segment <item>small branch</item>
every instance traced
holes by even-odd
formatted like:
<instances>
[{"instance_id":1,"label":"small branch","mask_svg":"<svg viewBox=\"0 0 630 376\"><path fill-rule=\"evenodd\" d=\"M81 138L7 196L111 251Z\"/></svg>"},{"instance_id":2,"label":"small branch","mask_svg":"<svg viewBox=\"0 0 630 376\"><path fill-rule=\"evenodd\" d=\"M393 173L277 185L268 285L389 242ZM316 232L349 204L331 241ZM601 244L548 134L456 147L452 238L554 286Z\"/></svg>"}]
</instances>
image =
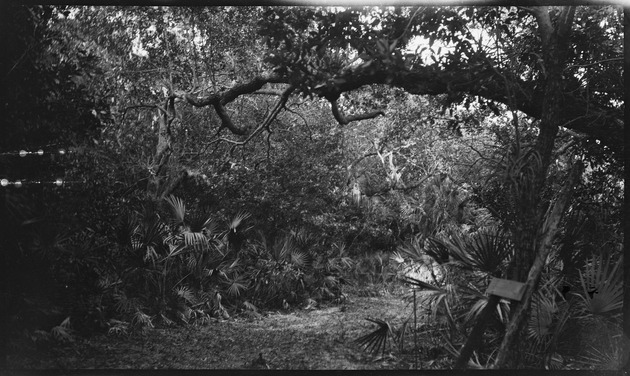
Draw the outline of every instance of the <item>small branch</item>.
<instances>
[{"instance_id":1,"label":"small branch","mask_svg":"<svg viewBox=\"0 0 630 376\"><path fill-rule=\"evenodd\" d=\"M615 62L619 61L619 62L623 61L624 57L616 57L618 58L614 58L606 59L586 64L580 64L570 65L568 66L564 69L565 71L569 69L581 67L585 67L611 62Z\"/></svg>"},{"instance_id":2,"label":"small branch","mask_svg":"<svg viewBox=\"0 0 630 376\"><path fill-rule=\"evenodd\" d=\"M163 72L167 71L163 68L151 68L153 69L135 70L127 70L123 72L126 73L131 74L135 73L140 74L144 73L159 72Z\"/></svg>"},{"instance_id":3,"label":"small branch","mask_svg":"<svg viewBox=\"0 0 630 376\"><path fill-rule=\"evenodd\" d=\"M278 102L260 125L252 132L249 135L244 141L235 141L223 138L221 140L234 144L230 152L237 146L242 146L248 143L252 138L258 134L264 129L276 118L278 114L284 107L290 96L292 92L296 89L294 86L290 86L283 92L282 96Z\"/></svg>"},{"instance_id":4,"label":"small branch","mask_svg":"<svg viewBox=\"0 0 630 376\"><path fill-rule=\"evenodd\" d=\"M260 90L249 94L254 95L265 95L282 96L283 92L282 91L264 90Z\"/></svg>"},{"instance_id":5,"label":"small branch","mask_svg":"<svg viewBox=\"0 0 630 376\"><path fill-rule=\"evenodd\" d=\"M557 151L557 155L561 155L563 154L570 148L576 144L576 141L572 139L560 147Z\"/></svg>"},{"instance_id":6,"label":"small branch","mask_svg":"<svg viewBox=\"0 0 630 376\"><path fill-rule=\"evenodd\" d=\"M295 115L300 118L303 122L305 127L308 129L309 133L309 138L312 142L313 140L312 131L308 123L308 122L303 115L298 112L295 111L290 108L286 107L285 110Z\"/></svg>"},{"instance_id":7,"label":"small branch","mask_svg":"<svg viewBox=\"0 0 630 376\"><path fill-rule=\"evenodd\" d=\"M126 113L130 110L143 108L150 109L157 109L165 115L166 115L166 110L161 107L157 105L151 104L140 104L138 105L126 106L122 113L122 119L124 120Z\"/></svg>"},{"instance_id":8,"label":"small branch","mask_svg":"<svg viewBox=\"0 0 630 376\"><path fill-rule=\"evenodd\" d=\"M242 145L245 143L243 142L232 140L225 138L222 137L217 140L217 141L221 141L233 144L234 145Z\"/></svg>"},{"instance_id":9,"label":"small branch","mask_svg":"<svg viewBox=\"0 0 630 376\"><path fill-rule=\"evenodd\" d=\"M368 119L375 118L380 115L385 116L385 112L382 110L378 110L370 112L363 114L347 116L344 116L340 111L336 100L330 101L333 115L340 125L346 125L353 121L358 121Z\"/></svg>"}]
</instances>

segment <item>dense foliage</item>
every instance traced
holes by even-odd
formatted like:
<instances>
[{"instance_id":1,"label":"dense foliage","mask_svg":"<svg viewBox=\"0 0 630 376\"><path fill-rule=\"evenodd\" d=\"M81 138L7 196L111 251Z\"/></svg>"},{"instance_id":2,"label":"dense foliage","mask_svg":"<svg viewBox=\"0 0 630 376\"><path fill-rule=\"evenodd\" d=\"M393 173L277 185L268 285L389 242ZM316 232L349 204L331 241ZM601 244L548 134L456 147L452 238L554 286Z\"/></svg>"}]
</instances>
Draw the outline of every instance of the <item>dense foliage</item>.
<instances>
[{"instance_id":1,"label":"dense foliage","mask_svg":"<svg viewBox=\"0 0 630 376\"><path fill-rule=\"evenodd\" d=\"M514 353L513 331L528 339L515 366L563 368L563 356L581 357L583 366L598 366L623 359L599 356L622 342L601 342L622 326L624 264L622 218L623 186L623 88L619 76L622 52L621 17L615 7L483 7L471 8L393 7L337 8L313 7L121 7L9 5L3 28L8 53L2 67L4 126L0 149L2 208L1 217L5 288L3 294L13 346L19 350L98 331L132 335L159 325L205 325L213 318L228 319L234 315L259 316L263 310L311 307L322 302L343 303L348 289L369 294L400 279L417 291L436 336L456 361L479 321L488 326L470 366L504 366L505 350ZM484 294L492 277L519 280L532 286L523 302L500 300L487 319L479 320L490 299ZM394 333L386 321L376 320L379 329L359 341L375 352L384 351L388 336L401 341L405 328ZM38 151L43 152L20 157L19 150ZM596 344L584 351L583 346L594 338Z\"/></svg>"}]
</instances>

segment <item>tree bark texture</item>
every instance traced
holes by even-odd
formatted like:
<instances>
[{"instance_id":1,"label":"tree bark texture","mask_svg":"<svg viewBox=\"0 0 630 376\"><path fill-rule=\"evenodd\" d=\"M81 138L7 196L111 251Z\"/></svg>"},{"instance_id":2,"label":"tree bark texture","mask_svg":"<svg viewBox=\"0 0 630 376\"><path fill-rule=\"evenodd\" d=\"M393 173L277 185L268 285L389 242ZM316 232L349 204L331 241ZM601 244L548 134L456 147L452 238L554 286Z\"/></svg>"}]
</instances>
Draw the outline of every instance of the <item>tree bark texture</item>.
<instances>
[{"instance_id":1,"label":"tree bark texture","mask_svg":"<svg viewBox=\"0 0 630 376\"><path fill-rule=\"evenodd\" d=\"M172 139L171 126L176 117L174 101L176 99L172 96L166 100L165 108L159 108L160 112L158 134L158 140L156 150L151 164L149 170L150 175L147 186L147 191L151 199L155 200L159 200L165 196L164 187L169 185L169 181L172 177L168 169L170 158L172 151Z\"/></svg>"},{"instance_id":2,"label":"tree bark texture","mask_svg":"<svg viewBox=\"0 0 630 376\"><path fill-rule=\"evenodd\" d=\"M516 213L515 224L512 230L515 249L515 256L508 271L509 278L526 283L526 292L522 300L513 304L509 323L494 365L495 368L517 368L520 364L519 338L527 318L532 296L535 291L560 220L568 202L568 196L575 182L570 179L563 192L554 205L550 205L550 210L544 220L544 207L541 193L545 184L546 177L551 160L555 141L562 119L562 111L564 104L562 75L566 59L566 47L575 9L574 7L563 7L554 25L547 7L536 7L531 10L538 22L539 34L542 42L543 62L547 76L545 81L544 98L539 126L539 133L534 148L534 152L526 156L527 170L533 172L512 189Z\"/></svg>"},{"instance_id":3,"label":"tree bark texture","mask_svg":"<svg viewBox=\"0 0 630 376\"><path fill-rule=\"evenodd\" d=\"M547 213L541 228L536 256L533 264L528 274L525 292L523 298L514 311L506 329L506 333L501 344L494 363L493 368L504 368L506 365L514 367L514 363L508 363L514 351L513 344L517 342L527 318L528 313L534 293L542 275L546 260L552 249L552 243L559 229L559 224L572 196L572 190L579 180L583 170L582 162L576 161L571 168L568 179L558 197Z\"/></svg>"}]
</instances>

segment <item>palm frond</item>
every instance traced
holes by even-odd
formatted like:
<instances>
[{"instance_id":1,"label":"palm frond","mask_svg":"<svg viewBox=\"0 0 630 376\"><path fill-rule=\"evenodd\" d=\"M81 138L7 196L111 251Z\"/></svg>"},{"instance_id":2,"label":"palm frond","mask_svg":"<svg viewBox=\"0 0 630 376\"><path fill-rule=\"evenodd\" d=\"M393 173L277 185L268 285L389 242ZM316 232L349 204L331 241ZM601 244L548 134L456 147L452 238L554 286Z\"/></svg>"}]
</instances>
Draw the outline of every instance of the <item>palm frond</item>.
<instances>
[{"instance_id":1,"label":"palm frond","mask_svg":"<svg viewBox=\"0 0 630 376\"><path fill-rule=\"evenodd\" d=\"M178 198L173 195L172 195L163 199L168 203L174 218L173 222L176 225L183 224L185 217L185 205L182 199Z\"/></svg>"},{"instance_id":2,"label":"palm frond","mask_svg":"<svg viewBox=\"0 0 630 376\"><path fill-rule=\"evenodd\" d=\"M73 330L70 324L70 315L62 321L62 323L56 326L51 329L51 333L55 339L63 342L72 341L72 334Z\"/></svg>"},{"instance_id":3,"label":"palm frond","mask_svg":"<svg viewBox=\"0 0 630 376\"><path fill-rule=\"evenodd\" d=\"M208 217L206 221L204 222L202 226L206 233L208 237L212 238L216 236L218 236L219 230L218 232L218 227L219 227L217 222Z\"/></svg>"},{"instance_id":4,"label":"palm frond","mask_svg":"<svg viewBox=\"0 0 630 376\"><path fill-rule=\"evenodd\" d=\"M380 352L384 353L387 344L387 340L389 336L393 335L393 333L390 325L388 322L378 319L365 318L367 320L374 323L378 326L376 330L355 340L354 342L361 346L365 348L365 350L371 353L376 354Z\"/></svg>"},{"instance_id":5,"label":"palm frond","mask_svg":"<svg viewBox=\"0 0 630 376\"><path fill-rule=\"evenodd\" d=\"M140 299L136 298L128 298L124 293L120 293L115 295L114 297L116 301L116 308L118 312L125 313L130 313L134 311L138 310L144 307Z\"/></svg>"},{"instance_id":6,"label":"palm frond","mask_svg":"<svg viewBox=\"0 0 630 376\"><path fill-rule=\"evenodd\" d=\"M529 348L528 353L534 359L540 358L540 354L544 354L547 361L549 363L557 344L558 339L566 327L566 323L570 314L568 304L558 304L558 299L563 295L556 289L560 279L555 278L545 281L536 293L532 302L532 306L526 329L527 337L529 340Z\"/></svg>"},{"instance_id":7,"label":"palm frond","mask_svg":"<svg viewBox=\"0 0 630 376\"><path fill-rule=\"evenodd\" d=\"M147 262L152 261L150 262L155 263L158 259L158 255L154 246L152 245L147 245L145 249L145 252L143 258L144 261Z\"/></svg>"},{"instance_id":8,"label":"palm frond","mask_svg":"<svg viewBox=\"0 0 630 376\"><path fill-rule=\"evenodd\" d=\"M579 274L584 294L580 296L584 302L587 310L592 313L596 314L600 314L618 309L623 306L623 281L622 270L620 267L623 263L623 256L612 266L612 258L600 255L592 258L584 267L584 273L580 269Z\"/></svg>"},{"instance_id":9,"label":"palm frond","mask_svg":"<svg viewBox=\"0 0 630 376\"><path fill-rule=\"evenodd\" d=\"M496 227L492 227L482 230L471 236L466 236L457 231L451 231L447 236L434 236L428 238L426 253L430 255L440 263L443 263L450 259L454 262L468 269L483 271L488 273L494 275L502 268L506 260L511 256L513 247L512 246L509 237L502 233L502 231Z\"/></svg>"},{"instance_id":10,"label":"palm frond","mask_svg":"<svg viewBox=\"0 0 630 376\"><path fill-rule=\"evenodd\" d=\"M468 244L468 259L472 266L476 267L477 269L488 273L494 275L498 272L511 255L513 248L509 237L505 234L497 227L492 227L481 231L473 235Z\"/></svg>"},{"instance_id":11,"label":"palm frond","mask_svg":"<svg viewBox=\"0 0 630 376\"><path fill-rule=\"evenodd\" d=\"M168 326L172 326L176 323L174 321L167 317L162 313L161 314L160 312L159 317L164 324ZM184 323L188 323L188 321L186 315L182 312L178 312L178 314L180 317L180 318Z\"/></svg>"},{"instance_id":12,"label":"palm frond","mask_svg":"<svg viewBox=\"0 0 630 376\"><path fill-rule=\"evenodd\" d=\"M346 243L333 243L331 247L332 252L331 257L344 257L346 253L347 249L346 247Z\"/></svg>"},{"instance_id":13,"label":"palm frond","mask_svg":"<svg viewBox=\"0 0 630 376\"><path fill-rule=\"evenodd\" d=\"M144 247L153 245L154 246L162 246L166 236L166 227L157 217L153 217L145 220L141 223L140 229L141 241Z\"/></svg>"},{"instance_id":14,"label":"palm frond","mask_svg":"<svg viewBox=\"0 0 630 376\"><path fill-rule=\"evenodd\" d=\"M176 296L177 296L183 299L188 303L190 304L194 304L196 303L194 295L191 289L186 286L180 286L174 289Z\"/></svg>"},{"instance_id":15,"label":"palm frond","mask_svg":"<svg viewBox=\"0 0 630 376\"><path fill-rule=\"evenodd\" d=\"M405 261L404 257L401 252L397 251L394 251L390 256L390 260L398 264L403 264Z\"/></svg>"},{"instance_id":16,"label":"palm frond","mask_svg":"<svg viewBox=\"0 0 630 376\"><path fill-rule=\"evenodd\" d=\"M251 214L247 212L243 211L239 211L233 218L229 224L228 225L231 230L237 229L242 223L244 221L250 217L251 217Z\"/></svg>"},{"instance_id":17,"label":"palm frond","mask_svg":"<svg viewBox=\"0 0 630 376\"><path fill-rule=\"evenodd\" d=\"M134 314L132 320L132 325L136 327L145 328L152 328L154 327L152 318L148 315L138 309Z\"/></svg>"},{"instance_id":18,"label":"palm frond","mask_svg":"<svg viewBox=\"0 0 630 376\"><path fill-rule=\"evenodd\" d=\"M236 297L240 296L241 292L245 291L247 288L247 284L244 278L240 275L235 278L228 280L228 286L226 292L227 290L228 295L233 296L231 297Z\"/></svg>"},{"instance_id":19,"label":"palm frond","mask_svg":"<svg viewBox=\"0 0 630 376\"><path fill-rule=\"evenodd\" d=\"M446 346L445 345L444 349L451 354L454 359L458 359L460 355L460 351L456 349L456 345L454 344L453 343L449 337L442 332L439 332L440 335Z\"/></svg>"},{"instance_id":20,"label":"palm frond","mask_svg":"<svg viewBox=\"0 0 630 376\"><path fill-rule=\"evenodd\" d=\"M122 246L131 247L133 246L132 243L133 236L138 228L138 221L136 217L132 214L128 214L121 217L117 222L115 229L116 239L118 244Z\"/></svg>"},{"instance_id":21,"label":"palm frond","mask_svg":"<svg viewBox=\"0 0 630 376\"><path fill-rule=\"evenodd\" d=\"M591 344L588 349L586 355L582 356L579 362L598 370L619 370L623 368L628 359L627 355L624 355L624 348L623 340L616 339L609 337L607 342L599 344ZM628 340L625 335L625 340L624 342Z\"/></svg>"},{"instance_id":22,"label":"palm frond","mask_svg":"<svg viewBox=\"0 0 630 376\"><path fill-rule=\"evenodd\" d=\"M299 267L305 267L307 264L308 259L308 255L305 252L297 250L294 250L290 255L291 263L296 266Z\"/></svg>"},{"instance_id":23,"label":"palm frond","mask_svg":"<svg viewBox=\"0 0 630 376\"><path fill-rule=\"evenodd\" d=\"M244 301L242 304L245 310L250 311L257 312L258 310L258 309L255 305L248 301Z\"/></svg>"},{"instance_id":24,"label":"palm frond","mask_svg":"<svg viewBox=\"0 0 630 376\"><path fill-rule=\"evenodd\" d=\"M295 242L297 246L301 248L305 248L311 245L315 240L313 235L304 228L301 227L296 230L292 230L290 233Z\"/></svg>"},{"instance_id":25,"label":"palm frond","mask_svg":"<svg viewBox=\"0 0 630 376\"><path fill-rule=\"evenodd\" d=\"M280 261L287 260L293 252L297 252L297 248L290 235L286 235L278 239L277 239L272 247L270 254L275 261Z\"/></svg>"},{"instance_id":26,"label":"palm frond","mask_svg":"<svg viewBox=\"0 0 630 376\"><path fill-rule=\"evenodd\" d=\"M469 322L476 319L481 313L486 306L488 302L488 298L487 297L483 297L483 298L477 300L473 305L468 311L465 316L465 320Z\"/></svg>"},{"instance_id":27,"label":"palm frond","mask_svg":"<svg viewBox=\"0 0 630 376\"><path fill-rule=\"evenodd\" d=\"M173 244L169 244L169 249L168 253L165 258L173 258L181 254L186 248L187 247L183 244L176 244L178 245Z\"/></svg>"},{"instance_id":28,"label":"palm frond","mask_svg":"<svg viewBox=\"0 0 630 376\"><path fill-rule=\"evenodd\" d=\"M426 254L432 257L438 264L442 264L448 262L450 254L449 250L449 246L443 241L440 238L431 236L432 237L427 238L427 242L425 250Z\"/></svg>"},{"instance_id":29,"label":"palm frond","mask_svg":"<svg viewBox=\"0 0 630 376\"><path fill-rule=\"evenodd\" d=\"M412 285L416 289L429 291L438 294L447 294L447 290L438 287L411 277L407 276L403 276L399 279L403 282Z\"/></svg>"},{"instance_id":30,"label":"palm frond","mask_svg":"<svg viewBox=\"0 0 630 376\"><path fill-rule=\"evenodd\" d=\"M473 269L474 262L469 254L467 240L459 231L451 231L448 235L433 240L439 240L448 253L450 259L454 262L466 268Z\"/></svg>"},{"instance_id":31,"label":"palm frond","mask_svg":"<svg viewBox=\"0 0 630 376\"><path fill-rule=\"evenodd\" d=\"M203 233L199 232L195 232L185 231L183 235L184 244L198 251L202 251L208 248L209 243L207 237Z\"/></svg>"},{"instance_id":32,"label":"palm frond","mask_svg":"<svg viewBox=\"0 0 630 376\"><path fill-rule=\"evenodd\" d=\"M397 251L400 254L401 258L407 257L411 260L416 262L420 262L424 263L426 258L425 251L423 245L423 240L421 236L416 236L411 239L405 242L401 245L397 247ZM435 259L435 258L439 256L428 254Z\"/></svg>"},{"instance_id":33,"label":"palm frond","mask_svg":"<svg viewBox=\"0 0 630 376\"><path fill-rule=\"evenodd\" d=\"M336 259L336 266L337 264L340 269L348 269L353 267L355 263L355 261L350 257L345 257L345 256Z\"/></svg>"},{"instance_id":34,"label":"palm frond","mask_svg":"<svg viewBox=\"0 0 630 376\"><path fill-rule=\"evenodd\" d=\"M532 307L530 313L530 317L527 328L527 336L537 344L542 344L552 332L552 326L555 314L558 310L558 308L553 297L547 296L543 294L538 294L532 303Z\"/></svg>"},{"instance_id":35,"label":"palm frond","mask_svg":"<svg viewBox=\"0 0 630 376\"><path fill-rule=\"evenodd\" d=\"M190 231L193 232L201 232L205 229L207 230L211 227L216 225L209 216L204 215L200 214L189 216L187 223Z\"/></svg>"}]
</instances>

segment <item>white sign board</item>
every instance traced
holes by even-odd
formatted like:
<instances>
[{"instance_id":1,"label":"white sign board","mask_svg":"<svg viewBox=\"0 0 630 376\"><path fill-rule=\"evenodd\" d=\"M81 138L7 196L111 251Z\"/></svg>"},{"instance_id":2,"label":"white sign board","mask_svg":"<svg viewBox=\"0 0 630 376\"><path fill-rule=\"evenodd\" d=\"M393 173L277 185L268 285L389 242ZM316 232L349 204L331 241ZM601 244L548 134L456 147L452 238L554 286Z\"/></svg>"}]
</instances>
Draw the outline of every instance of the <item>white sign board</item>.
<instances>
[{"instance_id":1,"label":"white sign board","mask_svg":"<svg viewBox=\"0 0 630 376\"><path fill-rule=\"evenodd\" d=\"M496 295L500 297L512 300L520 301L522 298L525 291L525 284L520 282L505 279L493 278L490 283L487 289L488 294Z\"/></svg>"}]
</instances>

